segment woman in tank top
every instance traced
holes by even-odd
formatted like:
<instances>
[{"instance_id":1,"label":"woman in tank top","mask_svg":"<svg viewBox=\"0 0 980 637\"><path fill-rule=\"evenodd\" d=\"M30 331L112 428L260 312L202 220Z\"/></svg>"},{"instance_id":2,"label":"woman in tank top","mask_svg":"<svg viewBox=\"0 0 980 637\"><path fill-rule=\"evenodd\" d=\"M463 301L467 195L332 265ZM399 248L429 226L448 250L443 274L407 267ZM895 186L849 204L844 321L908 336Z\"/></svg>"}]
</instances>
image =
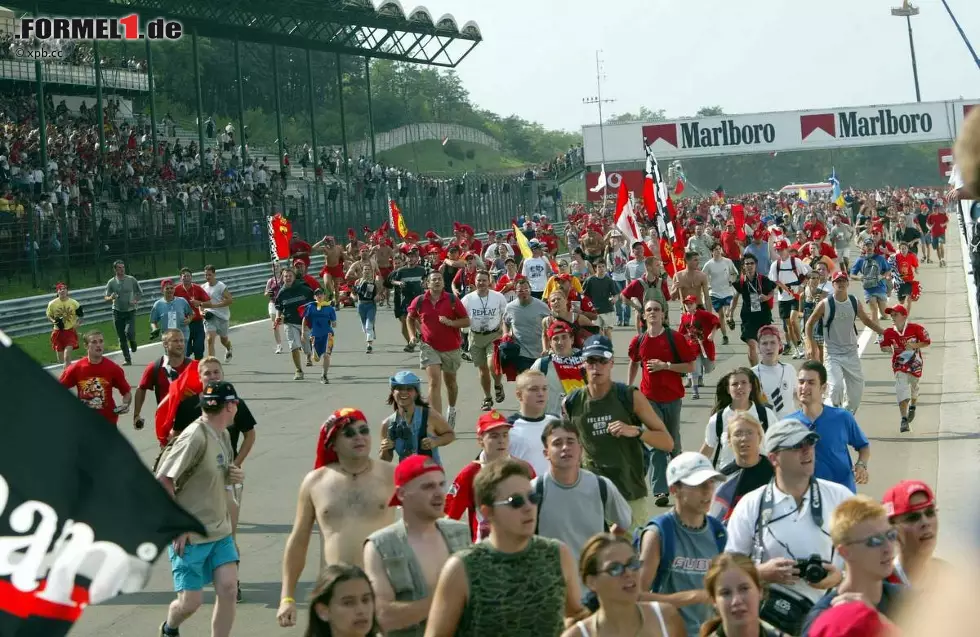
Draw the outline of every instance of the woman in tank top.
<instances>
[{"instance_id":1,"label":"woman in tank top","mask_svg":"<svg viewBox=\"0 0 980 637\"><path fill-rule=\"evenodd\" d=\"M686 637L685 624L676 609L668 604L656 602L640 602L641 590L639 579L641 564L628 538L607 533L602 533L591 537L582 549L579 563L580 575L585 585L594 592L599 604L598 610L588 618L580 621L563 633L562 637Z\"/></svg>"},{"instance_id":2,"label":"woman in tank top","mask_svg":"<svg viewBox=\"0 0 980 637\"><path fill-rule=\"evenodd\" d=\"M375 276L375 271L372 265L364 265L361 270L361 276L355 283L354 289L357 299L357 308L359 316L366 339L366 353L370 354L373 350L373 342L375 338L375 323L377 311L377 301L383 296L383 289L380 278Z\"/></svg>"},{"instance_id":3,"label":"woman in tank top","mask_svg":"<svg viewBox=\"0 0 980 637\"><path fill-rule=\"evenodd\" d=\"M565 322L572 328L573 338L573 346L580 349L588 337L598 332L598 327L587 317L571 309L568 298L562 290L558 289L551 292L547 300L552 312L551 317L545 317L542 321L542 351L547 351L551 348L547 338L548 329L552 322L557 321Z\"/></svg>"},{"instance_id":4,"label":"woman in tank top","mask_svg":"<svg viewBox=\"0 0 980 637\"><path fill-rule=\"evenodd\" d=\"M308 623L303 637L328 637L341 635L363 637L377 637L382 634L376 615L375 594L366 574L357 566L342 564L327 566L321 575L320 581L313 593L310 606ZM287 612L279 611L278 622L281 627L289 627L295 623L295 606L291 606L293 610L292 616Z\"/></svg>"},{"instance_id":5,"label":"woman in tank top","mask_svg":"<svg viewBox=\"0 0 980 637\"><path fill-rule=\"evenodd\" d=\"M813 269L808 276L800 297L800 310L803 314L803 325L807 323L816 306L827 294L821 286L821 274ZM814 341L821 346L814 349L813 354L813 359L823 363L823 320L814 327ZM792 357L795 359L802 358L798 352Z\"/></svg>"},{"instance_id":6,"label":"woman in tank top","mask_svg":"<svg viewBox=\"0 0 980 637\"><path fill-rule=\"evenodd\" d=\"M759 618L759 610L763 595L762 581L757 569L749 557L730 553L721 553L713 559L704 580L707 592L718 614L703 624L700 633L700 637L785 637L784 633L774 629Z\"/></svg>"}]
</instances>

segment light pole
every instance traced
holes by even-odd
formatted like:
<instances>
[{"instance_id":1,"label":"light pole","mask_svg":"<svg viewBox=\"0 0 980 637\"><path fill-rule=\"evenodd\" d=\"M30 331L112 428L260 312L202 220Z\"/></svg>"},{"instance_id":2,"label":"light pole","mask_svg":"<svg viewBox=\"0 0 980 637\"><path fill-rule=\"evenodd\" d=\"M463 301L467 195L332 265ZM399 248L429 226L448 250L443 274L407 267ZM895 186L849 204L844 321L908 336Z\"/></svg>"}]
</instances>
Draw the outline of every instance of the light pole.
<instances>
[{"instance_id":1,"label":"light pole","mask_svg":"<svg viewBox=\"0 0 980 637\"><path fill-rule=\"evenodd\" d=\"M909 0L905 0L901 7L891 9L891 15L905 18L907 22L912 66L915 88L917 102L922 102L919 84L911 21L911 17L919 15L920 9L912 5Z\"/></svg>"},{"instance_id":2,"label":"light pole","mask_svg":"<svg viewBox=\"0 0 980 637\"><path fill-rule=\"evenodd\" d=\"M602 51L596 51L596 67L597 95L592 97L583 98L581 103L589 105L597 105L599 117L599 126L601 150L601 159L603 166L605 162L604 145L604 121L602 113L602 105L605 103L611 103L615 101L614 99L602 99L601 86L603 76L601 72L601 65L599 55Z\"/></svg>"}]
</instances>

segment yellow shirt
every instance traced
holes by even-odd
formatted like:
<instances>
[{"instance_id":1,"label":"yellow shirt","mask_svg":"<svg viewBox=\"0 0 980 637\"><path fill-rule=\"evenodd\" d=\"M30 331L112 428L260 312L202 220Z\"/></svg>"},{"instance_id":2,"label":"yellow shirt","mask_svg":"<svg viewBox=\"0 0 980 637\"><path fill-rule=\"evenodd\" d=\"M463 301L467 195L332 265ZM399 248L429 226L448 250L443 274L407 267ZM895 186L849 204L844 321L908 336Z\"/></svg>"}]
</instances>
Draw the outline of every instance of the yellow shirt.
<instances>
[{"instance_id":1,"label":"yellow shirt","mask_svg":"<svg viewBox=\"0 0 980 637\"><path fill-rule=\"evenodd\" d=\"M74 329L78 323L77 311L81 305L75 300L70 298L66 301L62 301L60 298L56 298L49 302L46 311L46 315L49 320L53 321L58 318L63 319L65 329Z\"/></svg>"}]
</instances>

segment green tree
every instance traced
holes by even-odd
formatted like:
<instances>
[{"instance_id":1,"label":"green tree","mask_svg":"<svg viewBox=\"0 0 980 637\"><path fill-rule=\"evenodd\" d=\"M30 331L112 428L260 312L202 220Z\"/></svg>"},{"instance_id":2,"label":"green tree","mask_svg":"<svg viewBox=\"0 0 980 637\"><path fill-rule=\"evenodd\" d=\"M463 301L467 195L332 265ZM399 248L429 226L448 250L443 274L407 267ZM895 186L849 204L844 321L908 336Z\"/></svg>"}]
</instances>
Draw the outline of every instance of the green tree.
<instances>
[{"instance_id":1,"label":"green tree","mask_svg":"<svg viewBox=\"0 0 980 637\"><path fill-rule=\"evenodd\" d=\"M696 114L696 117L704 117L721 116L725 115L722 107L717 105L713 106L706 106L699 109Z\"/></svg>"}]
</instances>

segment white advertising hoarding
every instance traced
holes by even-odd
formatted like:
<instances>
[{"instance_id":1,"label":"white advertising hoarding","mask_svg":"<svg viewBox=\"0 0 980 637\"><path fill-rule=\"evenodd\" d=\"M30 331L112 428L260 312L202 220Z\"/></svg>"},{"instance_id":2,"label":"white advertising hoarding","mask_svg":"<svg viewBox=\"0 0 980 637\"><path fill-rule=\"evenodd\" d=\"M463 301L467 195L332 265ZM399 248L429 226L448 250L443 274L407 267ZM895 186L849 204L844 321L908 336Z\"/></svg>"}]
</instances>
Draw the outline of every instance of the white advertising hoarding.
<instances>
[{"instance_id":1,"label":"white advertising hoarding","mask_svg":"<svg viewBox=\"0 0 980 637\"><path fill-rule=\"evenodd\" d=\"M980 100L969 101L916 103L694 118L666 122L609 124L602 127L595 125L582 127L586 163L590 165L641 161L645 158L644 139L651 145L658 158L667 159L769 152L946 141L953 139L966 111ZM600 142L604 137L604 151Z\"/></svg>"}]
</instances>

